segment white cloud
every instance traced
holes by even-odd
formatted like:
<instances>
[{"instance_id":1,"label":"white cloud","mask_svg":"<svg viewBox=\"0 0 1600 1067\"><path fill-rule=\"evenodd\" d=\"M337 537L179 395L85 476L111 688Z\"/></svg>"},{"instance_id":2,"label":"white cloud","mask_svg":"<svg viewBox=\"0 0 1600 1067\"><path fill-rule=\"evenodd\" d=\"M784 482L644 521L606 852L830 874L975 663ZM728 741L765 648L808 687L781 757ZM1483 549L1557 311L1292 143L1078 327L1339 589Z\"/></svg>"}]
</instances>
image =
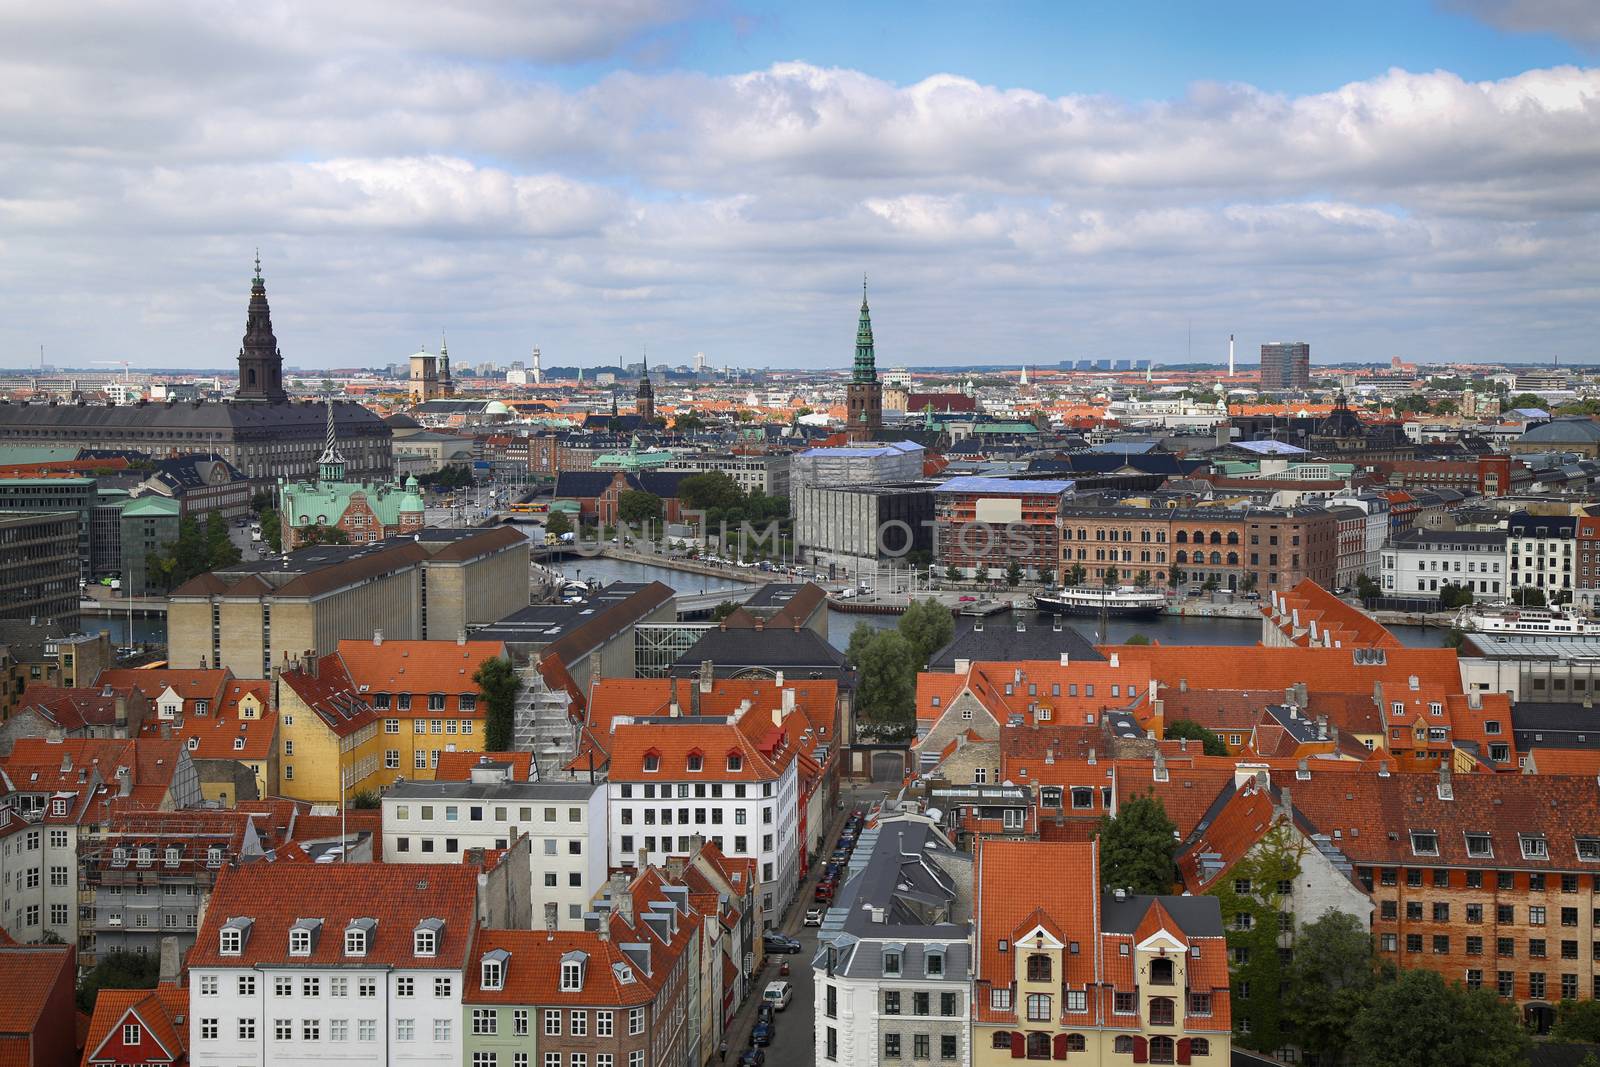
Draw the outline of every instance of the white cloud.
<instances>
[{"instance_id":1,"label":"white cloud","mask_svg":"<svg viewBox=\"0 0 1600 1067\"><path fill-rule=\"evenodd\" d=\"M1585 46L1600 45L1600 10L1589 0L1447 0L1445 7L1478 18L1499 29L1533 33L1550 33Z\"/></svg>"},{"instance_id":2,"label":"white cloud","mask_svg":"<svg viewBox=\"0 0 1600 1067\"><path fill-rule=\"evenodd\" d=\"M613 74L583 89L564 89L531 73L526 60L569 61L629 48L694 9L641 0L608 5L454 8L421 22L379 5L21 6L0 10L0 230L0 362L25 363L41 340L81 361L114 356L213 365L236 346L244 261L263 245L286 355L310 363L384 362L447 325L465 358L514 358L540 342L550 361L616 359L644 341L673 360L703 349L735 362L844 363L850 354L855 280L871 271L886 363L1061 358L1091 354L1175 357L1184 331L1307 335L1325 356L1597 354L1600 69L1552 68L1489 83L1401 70L1294 98L1235 84L1197 84L1180 99L1146 103L998 88L948 74L900 87L859 72L788 63L725 78L678 72Z\"/></svg>"}]
</instances>

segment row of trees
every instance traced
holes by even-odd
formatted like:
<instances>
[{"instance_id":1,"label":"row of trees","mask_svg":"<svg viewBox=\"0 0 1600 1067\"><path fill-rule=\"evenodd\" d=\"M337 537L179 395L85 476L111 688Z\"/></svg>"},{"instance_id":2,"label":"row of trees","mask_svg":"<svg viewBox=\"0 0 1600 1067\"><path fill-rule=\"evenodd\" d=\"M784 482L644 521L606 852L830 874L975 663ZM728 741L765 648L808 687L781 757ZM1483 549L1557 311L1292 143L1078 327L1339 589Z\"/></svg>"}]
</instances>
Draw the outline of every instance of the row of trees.
<instances>
[{"instance_id":1,"label":"row of trees","mask_svg":"<svg viewBox=\"0 0 1600 1067\"><path fill-rule=\"evenodd\" d=\"M1325 1063L1437 1065L1441 1067L1507 1067L1523 1063L1528 1039L1513 1007L1487 989L1469 990L1426 969L1400 972L1375 958L1370 932L1353 916L1331 910L1296 931L1292 953L1280 952L1281 889L1299 874L1304 845L1286 833L1272 832L1214 888L1228 933L1234 1020L1250 1020L1234 1034L1237 1044L1269 1053L1291 1043ZM1102 889L1125 888L1141 894L1170 893L1176 876L1172 858L1176 829L1158 796L1149 793L1123 801L1116 816L1103 818L1099 829ZM1585 1002L1563 1006L1555 1036L1574 1041L1600 1040L1600 1005ZM1179 737L1196 732L1184 727Z\"/></svg>"}]
</instances>

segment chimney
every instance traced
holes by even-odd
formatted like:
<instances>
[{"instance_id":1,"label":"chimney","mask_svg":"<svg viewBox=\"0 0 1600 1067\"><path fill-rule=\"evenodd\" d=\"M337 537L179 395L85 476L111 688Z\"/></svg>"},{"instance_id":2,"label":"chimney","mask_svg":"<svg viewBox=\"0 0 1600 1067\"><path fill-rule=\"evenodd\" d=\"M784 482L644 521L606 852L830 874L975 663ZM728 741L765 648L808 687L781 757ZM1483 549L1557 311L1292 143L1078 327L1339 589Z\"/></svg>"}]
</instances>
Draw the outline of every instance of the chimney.
<instances>
[{"instance_id":1,"label":"chimney","mask_svg":"<svg viewBox=\"0 0 1600 1067\"><path fill-rule=\"evenodd\" d=\"M691 687L690 698L690 714L693 716L699 716L701 711L701 688L698 683Z\"/></svg>"},{"instance_id":2,"label":"chimney","mask_svg":"<svg viewBox=\"0 0 1600 1067\"><path fill-rule=\"evenodd\" d=\"M791 688L785 688L782 694L782 710L785 718L794 711L796 707L796 699L795 690Z\"/></svg>"},{"instance_id":3,"label":"chimney","mask_svg":"<svg viewBox=\"0 0 1600 1067\"><path fill-rule=\"evenodd\" d=\"M1285 785L1280 788L1280 795L1276 809L1286 820L1293 821L1293 809L1290 787Z\"/></svg>"},{"instance_id":4,"label":"chimney","mask_svg":"<svg viewBox=\"0 0 1600 1067\"><path fill-rule=\"evenodd\" d=\"M784 672L780 670L776 672L775 679L775 684L777 688L782 689L785 682Z\"/></svg>"},{"instance_id":5,"label":"chimney","mask_svg":"<svg viewBox=\"0 0 1600 1067\"><path fill-rule=\"evenodd\" d=\"M669 714L675 717L681 713L678 695L678 680L676 676L671 676L669 680Z\"/></svg>"},{"instance_id":6,"label":"chimney","mask_svg":"<svg viewBox=\"0 0 1600 1067\"><path fill-rule=\"evenodd\" d=\"M701 661L698 680L698 688L700 693L707 694L712 691L714 679L714 671L713 662L708 659Z\"/></svg>"},{"instance_id":7,"label":"chimney","mask_svg":"<svg viewBox=\"0 0 1600 1067\"><path fill-rule=\"evenodd\" d=\"M160 940L158 984L177 986L181 975L181 955L176 936L165 936Z\"/></svg>"},{"instance_id":8,"label":"chimney","mask_svg":"<svg viewBox=\"0 0 1600 1067\"><path fill-rule=\"evenodd\" d=\"M1440 800L1453 800L1453 781L1449 758L1448 756L1440 761L1438 772L1437 794Z\"/></svg>"},{"instance_id":9,"label":"chimney","mask_svg":"<svg viewBox=\"0 0 1600 1067\"><path fill-rule=\"evenodd\" d=\"M123 695L118 695L114 701L114 721L117 726L125 728L128 724L127 703L127 698Z\"/></svg>"},{"instance_id":10,"label":"chimney","mask_svg":"<svg viewBox=\"0 0 1600 1067\"><path fill-rule=\"evenodd\" d=\"M1059 653L1059 664L1061 667L1065 667L1069 666L1069 658L1070 654L1066 650Z\"/></svg>"},{"instance_id":11,"label":"chimney","mask_svg":"<svg viewBox=\"0 0 1600 1067\"><path fill-rule=\"evenodd\" d=\"M1110 657L1109 664L1110 668L1116 668L1120 666L1119 653L1113 652Z\"/></svg>"},{"instance_id":12,"label":"chimney","mask_svg":"<svg viewBox=\"0 0 1600 1067\"><path fill-rule=\"evenodd\" d=\"M1317 737L1320 741L1328 739L1329 733L1329 728L1328 717L1325 715L1317 715Z\"/></svg>"},{"instance_id":13,"label":"chimney","mask_svg":"<svg viewBox=\"0 0 1600 1067\"><path fill-rule=\"evenodd\" d=\"M53 725L48 728L46 738L48 744L60 744L64 743L65 737L65 731L60 725Z\"/></svg>"},{"instance_id":14,"label":"chimney","mask_svg":"<svg viewBox=\"0 0 1600 1067\"><path fill-rule=\"evenodd\" d=\"M1242 789L1260 774L1266 773L1267 768L1263 764L1244 762L1238 762L1235 767L1234 781L1236 789Z\"/></svg>"},{"instance_id":15,"label":"chimney","mask_svg":"<svg viewBox=\"0 0 1600 1067\"><path fill-rule=\"evenodd\" d=\"M456 642L458 646L464 646L467 642L467 633L465 629L458 630Z\"/></svg>"},{"instance_id":16,"label":"chimney","mask_svg":"<svg viewBox=\"0 0 1600 1067\"><path fill-rule=\"evenodd\" d=\"M382 628L374 628L373 633L372 642L375 647L382 645L384 637Z\"/></svg>"},{"instance_id":17,"label":"chimney","mask_svg":"<svg viewBox=\"0 0 1600 1067\"><path fill-rule=\"evenodd\" d=\"M781 707L775 707L771 709L771 717L773 725L781 728L784 717L784 709Z\"/></svg>"},{"instance_id":18,"label":"chimney","mask_svg":"<svg viewBox=\"0 0 1600 1067\"><path fill-rule=\"evenodd\" d=\"M314 679L320 678L320 664L319 657L311 650L306 650L305 657L310 676Z\"/></svg>"},{"instance_id":19,"label":"chimney","mask_svg":"<svg viewBox=\"0 0 1600 1067\"><path fill-rule=\"evenodd\" d=\"M120 775L119 782L119 796L123 797L127 797L131 795L132 785L132 777L128 774Z\"/></svg>"}]
</instances>

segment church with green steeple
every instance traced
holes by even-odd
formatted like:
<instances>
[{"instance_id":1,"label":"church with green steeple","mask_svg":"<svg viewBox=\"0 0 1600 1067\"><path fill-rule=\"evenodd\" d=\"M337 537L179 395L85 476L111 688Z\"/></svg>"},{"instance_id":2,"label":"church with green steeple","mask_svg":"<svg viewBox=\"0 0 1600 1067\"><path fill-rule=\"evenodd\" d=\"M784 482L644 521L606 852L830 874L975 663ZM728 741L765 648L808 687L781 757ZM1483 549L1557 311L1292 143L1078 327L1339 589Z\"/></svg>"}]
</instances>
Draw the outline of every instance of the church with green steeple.
<instances>
[{"instance_id":1,"label":"church with green steeple","mask_svg":"<svg viewBox=\"0 0 1600 1067\"><path fill-rule=\"evenodd\" d=\"M346 462L338 446L338 430L334 400L328 400L325 447L318 463L317 481L296 482L280 479L278 485L280 529L285 552L305 544L327 539L326 529L341 529L348 544L363 544L422 529L425 522L425 506L415 476L408 478L404 485L346 481Z\"/></svg>"},{"instance_id":2,"label":"church with green steeple","mask_svg":"<svg viewBox=\"0 0 1600 1067\"><path fill-rule=\"evenodd\" d=\"M874 343L864 275L852 378L847 387L847 414L846 431L851 440L872 440L882 428L882 386L876 374Z\"/></svg>"}]
</instances>

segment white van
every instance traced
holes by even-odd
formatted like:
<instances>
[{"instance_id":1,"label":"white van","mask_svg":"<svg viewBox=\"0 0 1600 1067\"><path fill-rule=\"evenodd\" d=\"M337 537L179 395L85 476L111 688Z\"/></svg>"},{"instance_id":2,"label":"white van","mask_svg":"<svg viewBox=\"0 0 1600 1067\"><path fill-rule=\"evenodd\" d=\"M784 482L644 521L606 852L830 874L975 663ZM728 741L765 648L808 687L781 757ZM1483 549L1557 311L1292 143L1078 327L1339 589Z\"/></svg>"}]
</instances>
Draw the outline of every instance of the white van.
<instances>
[{"instance_id":1,"label":"white van","mask_svg":"<svg viewBox=\"0 0 1600 1067\"><path fill-rule=\"evenodd\" d=\"M775 1011L782 1011L790 1002L792 995L792 988L790 982L778 980L769 982L763 993L763 1002L772 1005Z\"/></svg>"}]
</instances>

